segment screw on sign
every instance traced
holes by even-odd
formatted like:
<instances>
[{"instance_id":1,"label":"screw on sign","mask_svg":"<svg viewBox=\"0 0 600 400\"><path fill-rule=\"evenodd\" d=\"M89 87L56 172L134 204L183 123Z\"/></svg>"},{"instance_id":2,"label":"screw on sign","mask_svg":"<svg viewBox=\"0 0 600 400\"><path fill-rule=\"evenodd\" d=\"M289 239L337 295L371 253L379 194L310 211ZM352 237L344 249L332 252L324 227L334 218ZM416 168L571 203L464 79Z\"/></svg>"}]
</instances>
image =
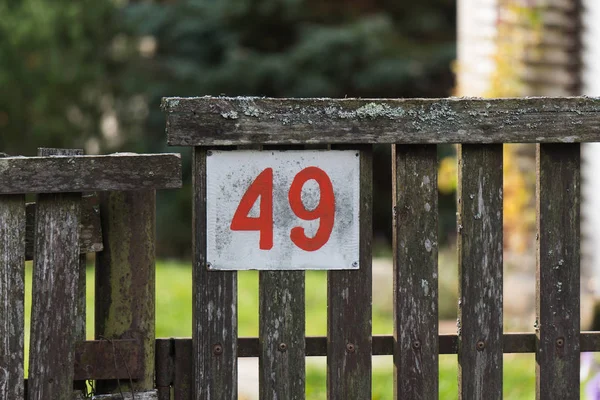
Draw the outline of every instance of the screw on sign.
<instances>
[{"instance_id":1,"label":"screw on sign","mask_svg":"<svg viewBox=\"0 0 600 400\"><path fill-rule=\"evenodd\" d=\"M207 160L207 258L211 269L222 270L259 269L269 270L280 269L358 269L359 217L360 187L359 183L360 160L356 155L356 151L261 151L245 150L241 151L214 151Z\"/></svg>"}]
</instances>

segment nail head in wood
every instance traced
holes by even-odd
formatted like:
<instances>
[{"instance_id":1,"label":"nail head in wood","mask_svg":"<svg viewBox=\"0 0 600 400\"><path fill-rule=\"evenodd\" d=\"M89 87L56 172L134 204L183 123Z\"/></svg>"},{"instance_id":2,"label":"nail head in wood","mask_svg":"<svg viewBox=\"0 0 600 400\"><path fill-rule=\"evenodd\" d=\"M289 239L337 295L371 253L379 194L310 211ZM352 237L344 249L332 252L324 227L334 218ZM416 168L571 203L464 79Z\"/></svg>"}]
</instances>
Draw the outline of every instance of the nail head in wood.
<instances>
[{"instance_id":1,"label":"nail head in wood","mask_svg":"<svg viewBox=\"0 0 600 400\"><path fill-rule=\"evenodd\" d=\"M221 344L215 344L213 347L213 353L216 355L221 355L223 352L223 348Z\"/></svg>"}]
</instances>

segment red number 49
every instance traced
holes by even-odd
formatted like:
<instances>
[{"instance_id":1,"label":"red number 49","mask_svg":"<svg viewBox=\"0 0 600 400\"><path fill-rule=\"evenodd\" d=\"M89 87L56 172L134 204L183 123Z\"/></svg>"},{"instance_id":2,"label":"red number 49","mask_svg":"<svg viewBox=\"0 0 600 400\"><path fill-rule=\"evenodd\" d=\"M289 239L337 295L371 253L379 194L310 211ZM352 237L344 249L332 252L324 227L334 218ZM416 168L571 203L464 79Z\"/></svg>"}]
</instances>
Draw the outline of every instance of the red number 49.
<instances>
[{"instance_id":1,"label":"red number 49","mask_svg":"<svg viewBox=\"0 0 600 400\"><path fill-rule=\"evenodd\" d=\"M304 228L298 226L291 229L290 238L295 245L304 251L316 251L325 245L329 239L333 229L335 212L335 198L332 183L326 172L317 167L311 166L302 170L294 177L288 193L288 200L291 208L295 215L303 220L314 220L319 219L319 227L314 237L307 237ZM263 250L270 250L273 246L273 168L267 168L261 172L249 187L243 196L234 214L231 224L230 229L236 231L260 231L259 249ZM315 180L319 186L320 192L320 202L312 211L305 208L301 198L302 189L305 183L310 180ZM260 196L259 217L250 217L249 213L252 207Z\"/></svg>"}]
</instances>

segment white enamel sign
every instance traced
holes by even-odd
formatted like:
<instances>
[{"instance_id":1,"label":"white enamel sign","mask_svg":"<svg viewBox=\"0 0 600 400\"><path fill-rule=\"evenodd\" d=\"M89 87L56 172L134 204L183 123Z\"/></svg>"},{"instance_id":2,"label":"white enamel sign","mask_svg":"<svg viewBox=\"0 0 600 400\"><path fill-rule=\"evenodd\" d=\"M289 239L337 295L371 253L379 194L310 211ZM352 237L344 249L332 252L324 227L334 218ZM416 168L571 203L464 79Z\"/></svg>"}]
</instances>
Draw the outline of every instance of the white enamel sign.
<instances>
[{"instance_id":1,"label":"white enamel sign","mask_svg":"<svg viewBox=\"0 0 600 400\"><path fill-rule=\"evenodd\" d=\"M297 151L242 150L238 151L211 151L207 157L207 258L209 270L245 270L249 269L272 270L337 269L357 269L359 258L360 159L358 151L301 150Z\"/></svg>"}]
</instances>

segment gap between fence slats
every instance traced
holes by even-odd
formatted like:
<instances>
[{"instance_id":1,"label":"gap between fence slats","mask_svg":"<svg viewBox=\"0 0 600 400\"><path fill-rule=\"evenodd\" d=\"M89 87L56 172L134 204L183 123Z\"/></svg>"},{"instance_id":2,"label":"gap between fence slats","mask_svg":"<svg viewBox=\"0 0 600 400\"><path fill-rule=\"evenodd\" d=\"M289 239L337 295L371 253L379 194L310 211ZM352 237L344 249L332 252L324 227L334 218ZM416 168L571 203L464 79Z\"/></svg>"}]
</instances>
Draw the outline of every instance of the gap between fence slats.
<instances>
[{"instance_id":1,"label":"gap between fence slats","mask_svg":"<svg viewBox=\"0 0 600 400\"><path fill-rule=\"evenodd\" d=\"M538 344L536 355L536 395L538 399L579 399L580 330L580 144L545 144L537 146L537 191L536 195L537 223L537 238L536 321Z\"/></svg>"},{"instance_id":2,"label":"gap between fence slats","mask_svg":"<svg viewBox=\"0 0 600 400\"><path fill-rule=\"evenodd\" d=\"M193 389L193 398L206 400L223 399L237 399L237 271L208 271L206 263L207 236L206 227L206 166L207 148L196 147L194 151L193 169L194 229L194 251L192 301L193 305L193 376L195 377Z\"/></svg>"},{"instance_id":3,"label":"gap between fence slats","mask_svg":"<svg viewBox=\"0 0 600 400\"><path fill-rule=\"evenodd\" d=\"M396 399L438 398L438 274L437 270L438 250L437 145L394 145L392 149L394 208L394 320L394 338L395 342L394 361L394 395Z\"/></svg>"},{"instance_id":4,"label":"gap between fence slats","mask_svg":"<svg viewBox=\"0 0 600 400\"><path fill-rule=\"evenodd\" d=\"M352 149L360 150L360 210L359 270L328 271L327 378L327 395L329 400L364 399L371 398L372 378L372 258L372 204L373 176L372 161L373 153L371 145L353 146Z\"/></svg>"},{"instance_id":5,"label":"gap between fence slats","mask_svg":"<svg viewBox=\"0 0 600 400\"><path fill-rule=\"evenodd\" d=\"M503 159L502 145L463 145L459 147L458 217L459 297L459 346L458 350L459 370L459 399L502 399L503 350L503 309L502 305L503 287L503 207L502 203L503 177L502 171Z\"/></svg>"},{"instance_id":6,"label":"gap between fence slats","mask_svg":"<svg viewBox=\"0 0 600 400\"><path fill-rule=\"evenodd\" d=\"M73 395L74 362L76 315L79 276L81 193L66 193L64 194L44 194L38 196L37 203L35 241L35 256L33 269L31 325L28 400L54 399L59 400L67 399L71 400Z\"/></svg>"},{"instance_id":7,"label":"gap between fence slats","mask_svg":"<svg viewBox=\"0 0 600 400\"><path fill-rule=\"evenodd\" d=\"M24 331L25 327L24 316L25 243L25 195L0 195L0 364L3 370L0 376L0 398L7 399L24 400L23 376L24 372Z\"/></svg>"}]
</instances>

